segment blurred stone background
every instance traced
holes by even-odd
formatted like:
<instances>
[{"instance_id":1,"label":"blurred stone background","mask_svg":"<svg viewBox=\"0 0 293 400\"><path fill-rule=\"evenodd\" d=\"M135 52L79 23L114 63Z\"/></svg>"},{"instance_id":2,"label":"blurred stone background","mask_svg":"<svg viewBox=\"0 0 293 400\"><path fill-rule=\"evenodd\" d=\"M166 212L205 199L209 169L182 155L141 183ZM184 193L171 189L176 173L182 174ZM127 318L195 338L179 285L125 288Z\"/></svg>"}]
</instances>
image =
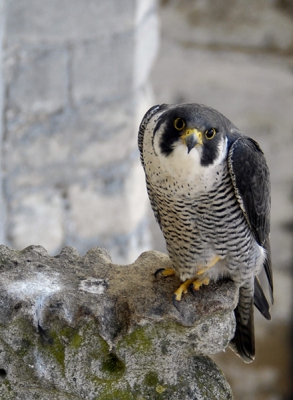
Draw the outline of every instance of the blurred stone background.
<instances>
[{"instance_id":1,"label":"blurred stone background","mask_svg":"<svg viewBox=\"0 0 293 400\"><path fill-rule=\"evenodd\" d=\"M1 242L8 243L15 248L23 248L33 243L41 244L52 254L57 254L65 244L74 246L82 253L97 244L108 249L117 262L131 262L148 246L150 238L146 225L147 202L143 174L137 154L137 130L142 115L152 104L148 80L149 74L158 46L158 32L156 6L155 0L126 0L122 2L115 0L26 0L22 1L0 0L2 51L1 85L2 135L2 170L3 194Z\"/></svg>"},{"instance_id":2,"label":"blurred stone background","mask_svg":"<svg viewBox=\"0 0 293 400\"><path fill-rule=\"evenodd\" d=\"M275 288L275 303L272 309L272 322L267 321L256 311L256 361L246 366L230 350L213 358L222 369L231 385L236 400L293 400L292 380L293 376L292 359L292 330L291 326L292 308L292 289L293 165L293 1L235 0L172 0L162 2L159 12L161 24L161 43L159 53L151 77L157 103L199 102L214 107L230 119L241 130L258 141L264 151L271 172L272 194L272 215L271 238ZM164 243L154 221L153 230L155 237L155 248L164 251Z\"/></svg>"},{"instance_id":3,"label":"blurred stone background","mask_svg":"<svg viewBox=\"0 0 293 400\"><path fill-rule=\"evenodd\" d=\"M107 248L116 263L130 263L144 250L152 248L164 251L164 241L152 217L146 194L143 172L139 160L136 141L139 122L149 107L156 103L200 102L218 109L247 134L255 138L264 150L271 171L272 189L272 246L275 280L275 304L272 311L273 322L266 322L256 311L257 357L253 364L245 365L230 351L214 358L231 383L236 400L288 400L293 398L291 383L293 373L291 351L292 264L293 130L293 0L170 0L159 3L154 0L0 0L0 36L1 184L0 242L19 250L31 244L42 244L53 256L65 245L72 245L82 254L95 245Z\"/></svg>"}]
</instances>

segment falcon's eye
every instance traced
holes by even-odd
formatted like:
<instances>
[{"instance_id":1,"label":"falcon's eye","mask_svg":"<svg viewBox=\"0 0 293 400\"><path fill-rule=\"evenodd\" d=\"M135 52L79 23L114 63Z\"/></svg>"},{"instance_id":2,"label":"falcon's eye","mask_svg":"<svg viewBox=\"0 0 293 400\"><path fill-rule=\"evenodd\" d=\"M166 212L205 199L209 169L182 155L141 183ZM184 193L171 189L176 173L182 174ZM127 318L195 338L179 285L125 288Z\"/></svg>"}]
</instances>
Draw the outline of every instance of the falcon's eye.
<instances>
[{"instance_id":1,"label":"falcon's eye","mask_svg":"<svg viewBox=\"0 0 293 400\"><path fill-rule=\"evenodd\" d=\"M176 130L180 131L184 129L185 125L185 121L181 118L178 118L174 120L174 126Z\"/></svg>"},{"instance_id":2,"label":"falcon's eye","mask_svg":"<svg viewBox=\"0 0 293 400\"><path fill-rule=\"evenodd\" d=\"M211 128L205 131L205 137L210 140L211 139L213 139L217 132L215 128Z\"/></svg>"}]
</instances>

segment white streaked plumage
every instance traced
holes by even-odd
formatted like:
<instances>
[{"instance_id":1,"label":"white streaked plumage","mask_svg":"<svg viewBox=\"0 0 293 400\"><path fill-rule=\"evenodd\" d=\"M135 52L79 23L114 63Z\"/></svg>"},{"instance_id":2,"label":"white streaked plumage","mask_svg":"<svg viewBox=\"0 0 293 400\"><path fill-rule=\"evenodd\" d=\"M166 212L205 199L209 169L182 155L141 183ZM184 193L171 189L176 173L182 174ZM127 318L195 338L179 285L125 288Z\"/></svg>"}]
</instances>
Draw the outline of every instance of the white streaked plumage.
<instances>
[{"instance_id":1,"label":"white streaked plumage","mask_svg":"<svg viewBox=\"0 0 293 400\"><path fill-rule=\"evenodd\" d=\"M269 307L256 276L264 266L272 291L272 277L270 263L269 240L269 191L268 170L263 155L256 142L245 136L225 117L211 108L195 104L173 106L163 105L150 109L141 123L138 141L142 162L145 172L148 192L154 213L166 240L167 249L175 271L182 281L191 280L217 280L227 276L239 284L240 290L239 304L235 312L237 323L237 330L233 342L233 346L237 353L248 363L254 356L253 315L253 298L256 305L266 318L270 318Z\"/></svg>"}]
</instances>

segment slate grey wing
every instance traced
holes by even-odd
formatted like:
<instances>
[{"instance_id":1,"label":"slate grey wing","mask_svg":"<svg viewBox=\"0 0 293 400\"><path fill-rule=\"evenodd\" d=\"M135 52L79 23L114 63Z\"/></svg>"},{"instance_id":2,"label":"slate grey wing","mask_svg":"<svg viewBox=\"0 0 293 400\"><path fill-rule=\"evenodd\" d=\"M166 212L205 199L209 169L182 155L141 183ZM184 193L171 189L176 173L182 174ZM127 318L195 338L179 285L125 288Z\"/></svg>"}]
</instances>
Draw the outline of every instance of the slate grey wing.
<instances>
[{"instance_id":1,"label":"slate grey wing","mask_svg":"<svg viewBox=\"0 0 293 400\"><path fill-rule=\"evenodd\" d=\"M243 135L237 138L232 144L229 150L228 157L228 167L234 188L234 192L248 224L255 239L258 244L265 248L267 255L263 265L265 270L269 285L270 294L273 302L273 286L269 240L270 224L270 183L269 172L264 155L258 144L254 140ZM265 318L270 319L270 308L259 281L256 276L254 279L254 293L253 297L248 303L249 291L246 286L250 284L248 282L240 289L238 305L234 311L237 323L234 337L231 343L232 347L241 357L244 361L249 362L254 359L255 351L254 329L253 316L253 302ZM245 315L249 315L248 321L245 322Z\"/></svg>"},{"instance_id":2,"label":"slate grey wing","mask_svg":"<svg viewBox=\"0 0 293 400\"><path fill-rule=\"evenodd\" d=\"M146 128L149 122L154 115L158 111L161 106L160 105L156 105L152 107L151 107L144 116L142 120L139 128L138 137L138 146L140 154L140 157L141 163L145 171L144 159L143 154L143 150L144 136ZM161 227L159 211L155 201L154 198L151 187L146 175L146 182L147 190L152 209L156 220L159 224L160 228Z\"/></svg>"},{"instance_id":3,"label":"slate grey wing","mask_svg":"<svg viewBox=\"0 0 293 400\"><path fill-rule=\"evenodd\" d=\"M140 153L140 158L143 168L144 166L143 152L143 148L144 136L145 130L148 124L151 119L157 112L162 106L158 105L154 105L156 106L151 107L146 113L143 118L140 125L138 135L138 146Z\"/></svg>"},{"instance_id":4,"label":"slate grey wing","mask_svg":"<svg viewBox=\"0 0 293 400\"><path fill-rule=\"evenodd\" d=\"M270 208L271 204L270 191L270 181L269 172L264 155L257 142L252 139L245 136L241 136L231 145L228 156L228 166L237 199L253 234L258 244L264 247L267 253L266 261L264 263L264 267L268 281L272 302L273 300L273 284L269 238L270 226ZM261 304L267 304L267 301L262 302L260 297L255 302L258 309ZM256 290L256 296L264 296L262 291ZM268 310L259 310L265 315Z\"/></svg>"}]
</instances>

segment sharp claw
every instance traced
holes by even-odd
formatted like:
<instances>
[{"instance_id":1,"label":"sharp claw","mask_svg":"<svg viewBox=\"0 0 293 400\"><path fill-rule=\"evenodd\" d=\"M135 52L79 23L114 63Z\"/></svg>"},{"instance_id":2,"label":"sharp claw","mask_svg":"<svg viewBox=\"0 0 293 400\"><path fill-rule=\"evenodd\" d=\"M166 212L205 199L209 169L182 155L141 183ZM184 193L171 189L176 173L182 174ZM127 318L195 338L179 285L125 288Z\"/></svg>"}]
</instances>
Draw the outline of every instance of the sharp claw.
<instances>
[{"instance_id":1,"label":"sharp claw","mask_svg":"<svg viewBox=\"0 0 293 400\"><path fill-rule=\"evenodd\" d=\"M173 294L172 299L173 304L176 309L178 310L179 308L178 309L179 303L180 302L176 299L177 295L175 294Z\"/></svg>"},{"instance_id":2,"label":"sharp claw","mask_svg":"<svg viewBox=\"0 0 293 400\"><path fill-rule=\"evenodd\" d=\"M158 274L162 273L165 269L163 268L159 268L161 269L157 269L154 274L155 278L157 278Z\"/></svg>"},{"instance_id":3,"label":"sharp claw","mask_svg":"<svg viewBox=\"0 0 293 400\"><path fill-rule=\"evenodd\" d=\"M155 275L156 278L159 273L160 273L165 277L171 276L175 275L175 273L174 269L170 268L161 268L157 270L154 275Z\"/></svg>"},{"instance_id":4,"label":"sharp claw","mask_svg":"<svg viewBox=\"0 0 293 400\"><path fill-rule=\"evenodd\" d=\"M189 287L190 292L191 292L195 297L198 290L195 289L193 284L192 283Z\"/></svg>"},{"instance_id":5,"label":"sharp claw","mask_svg":"<svg viewBox=\"0 0 293 400\"><path fill-rule=\"evenodd\" d=\"M196 280L190 285L190 289L193 295L195 295L198 290L204 285L208 285L210 281L209 278L206 278L202 280Z\"/></svg>"}]
</instances>

